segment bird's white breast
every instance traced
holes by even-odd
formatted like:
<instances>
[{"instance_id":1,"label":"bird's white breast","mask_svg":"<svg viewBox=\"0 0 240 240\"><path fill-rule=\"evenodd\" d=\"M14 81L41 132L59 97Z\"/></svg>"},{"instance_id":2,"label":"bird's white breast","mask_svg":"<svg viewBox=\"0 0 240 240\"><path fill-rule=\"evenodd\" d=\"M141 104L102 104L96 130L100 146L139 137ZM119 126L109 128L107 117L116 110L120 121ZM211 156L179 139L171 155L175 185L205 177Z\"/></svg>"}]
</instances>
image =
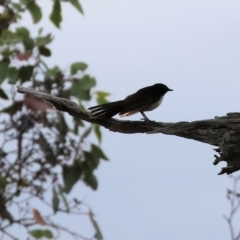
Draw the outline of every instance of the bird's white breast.
<instances>
[{"instance_id":1,"label":"bird's white breast","mask_svg":"<svg viewBox=\"0 0 240 240\"><path fill-rule=\"evenodd\" d=\"M161 97L160 98L160 99L156 102L150 106L143 110L144 111L150 111L158 107L159 105L160 107L160 103L161 104L163 100L163 96Z\"/></svg>"}]
</instances>

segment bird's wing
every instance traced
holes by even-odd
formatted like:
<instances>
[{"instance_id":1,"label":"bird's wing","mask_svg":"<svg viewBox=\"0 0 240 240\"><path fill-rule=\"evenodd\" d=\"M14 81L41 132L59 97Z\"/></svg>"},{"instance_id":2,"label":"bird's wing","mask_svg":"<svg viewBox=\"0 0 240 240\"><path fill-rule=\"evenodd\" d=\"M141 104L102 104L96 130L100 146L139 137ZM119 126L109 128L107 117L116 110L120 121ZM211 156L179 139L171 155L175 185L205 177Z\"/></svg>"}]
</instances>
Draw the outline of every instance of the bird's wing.
<instances>
[{"instance_id":1,"label":"bird's wing","mask_svg":"<svg viewBox=\"0 0 240 240\"><path fill-rule=\"evenodd\" d=\"M147 95L142 95L138 97L130 95L124 100L125 104L124 103L124 108L121 110L119 114L122 116L127 116L132 115L138 112L143 111L153 104L157 101L160 100L152 95L149 95L145 94ZM135 94L137 94L136 92Z\"/></svg>"}]
</instances>

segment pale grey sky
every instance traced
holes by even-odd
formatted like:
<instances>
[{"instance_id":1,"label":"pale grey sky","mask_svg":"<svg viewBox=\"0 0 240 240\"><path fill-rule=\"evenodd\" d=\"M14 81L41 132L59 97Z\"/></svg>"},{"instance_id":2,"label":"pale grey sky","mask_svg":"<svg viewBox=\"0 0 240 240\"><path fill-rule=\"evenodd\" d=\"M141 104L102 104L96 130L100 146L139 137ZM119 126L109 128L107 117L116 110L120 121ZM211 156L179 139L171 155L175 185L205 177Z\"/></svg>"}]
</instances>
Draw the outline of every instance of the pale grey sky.
<instances>
[{"instance_id":1,"label":"pale grey sky","mask_svg":"<svg viewBox=\"0 0 240 240\"><path fill-rule=\"evenodd\" d=\"M64 23L61 31L53 30L48 22L45 26L57 35L53 45L53 57L49 63L67 67L72 61L86 61L89 65L89 73L97 78L98 84L97 88L111 93L110 100L119 100L141 88L159 82L175 90L166 95L161 107L146 115L151 119L169 122L205 119L223 115L231 111L239 111L240 42L240 1L234 0L181 0L137 0L83 0L82 4L86 14L82 17L71 7L65 7L64 12ZM142 134L128 135L110 132L103 128L103 148L111 161L107 163L102 163L97 172L99 187L96 193L81 187L73 189L92 207L106 240L154 240L158 239L175 240L183 239L190 240L214 239L223 240L230 239L228 227L222 215L228 213L229 207L225 196L227 186L231 186L231 182L226 175L218 176L221 167L226 165L212 166L214 152L211 146L189 140L159 134L151 135ZM68 222L70 226L74 226L89 234L90 230L76 219ZM125 119L140 119L142 115L138 114ZM50 10L46 3L46 11Z\"/></svg>"}]
</instances>

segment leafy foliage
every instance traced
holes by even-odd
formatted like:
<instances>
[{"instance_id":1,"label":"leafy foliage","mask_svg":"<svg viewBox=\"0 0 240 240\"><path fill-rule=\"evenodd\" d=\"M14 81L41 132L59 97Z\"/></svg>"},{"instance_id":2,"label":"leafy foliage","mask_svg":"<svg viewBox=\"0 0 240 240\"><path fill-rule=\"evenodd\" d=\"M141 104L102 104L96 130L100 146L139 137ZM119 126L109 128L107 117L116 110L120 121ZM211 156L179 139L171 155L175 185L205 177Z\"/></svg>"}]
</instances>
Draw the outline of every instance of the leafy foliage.
<instances>
[{"instance_id":1,"label":"leafy foliage","mask_svg":"<svg viewBox=\"0 0 240 240\"><path fill-rule=\"evenodd\" d=\"M52 216L60 213L69 213L69 218L72 212L87 215L94 230L94 239L102 239L102 235L91 210L76 197L70 198L69 194L74 195L73 190L75 185L80 181L93 190L97 190L98 184L95 172L101 161L107 159L106 155L98 145L89 142L89 135L95 135L100 144L102 137L100 126L85 124L79 119L72 119L67 121L64 115L55 111L50 105L33 97L27 96L21 99L16 94L16 85L23 85L47 92L63 98L74 98L81 106L94 97L99 102L106 102L107 93L99 91L92 95L92 90L96 85L95 78L86 73L88 65L81 61L72 63L68 71L64 71L58 66L50 67L45 62L45 58L52 56L51 45L53 38L51 33L44 34L41 28L34 37L26 26L21 28L21 15L26 13L30 14L34 23L40 22L43 16L41 1L31 0L10 1L0 0L0 5L3 9L0 13L0 98L4 101L0 110L0 132L1 136L0 147L0 166L1 170L0 179L0 227L3 233L2 237L7 236L13 239L17 239L11 226L20 225L26 228L26 233L34 239L56 239L55 232L65 231L73 237L81 239L83 237L79 233L75 233L53 222ZM63 21L62 8L65 3L71 4L79 13L83 14L82 6L78 0L54 0L51 13L49 19L58 29ZM40 210L34 209L31 203L31 199L36 199L49 207L50 214L42 215ZM45 226L40 229L37 224ZM19 209L18 213L12 209ZM51 194L47 194L50 188ZM85 211L81 210L84 205Z\"/></svg>"}]
</instances>

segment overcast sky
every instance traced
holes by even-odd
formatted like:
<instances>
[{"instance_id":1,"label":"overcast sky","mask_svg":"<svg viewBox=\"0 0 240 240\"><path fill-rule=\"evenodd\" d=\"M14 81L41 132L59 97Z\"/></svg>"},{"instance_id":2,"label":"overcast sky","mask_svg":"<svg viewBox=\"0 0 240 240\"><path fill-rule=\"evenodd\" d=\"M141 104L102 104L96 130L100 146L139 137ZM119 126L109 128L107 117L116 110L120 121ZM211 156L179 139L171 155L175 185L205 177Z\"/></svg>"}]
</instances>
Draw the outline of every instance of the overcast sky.
<instances>
[{"instance_id":1,"label":"overcast sky","mask_svg":"<svg viewBox=\"0 0 240 240\"><path fill-rule=\"evenodd\" d=\"M57 64L65 68L74 61L86 61L89 65L88 73L96 77L98 83L97 89L111 92L110 101L119 100L141 88L156 83L163 83L175 91L166 94L161 107L146 115L153 120L167 122L188 121L213 118L215 116L221 116L232 111L239 111L240 63L240 1L236 0L134 0L83 0L82 4L85 12L85 16L80 16L72 7L64 6L64 21L61 31L55 30L47 21L44 27L51 30L56 36L53 46L53 56L49 62L53 65ZM154 240L158 239L175 240L184 239L191 240L214 239L223 240L230 239L228 227L222 216L230 211L226 197L226 188L232 184L227 175L217 176L224 163L213 167L214 153L211 146L194 141L160 134L150 135L142 134L126 135L103 130L103 142L102 146L111 161L102 163L97 172L100 187L95 193L82 187L73 189L76 194L92 207L106 240ZM68 223L87 234L91 232L83 223L75 219ZM139 120L142 116L138 114L125 119L130 120ZM50 9L46 3L46 13Z\"/></svg>"}]
</instances>

